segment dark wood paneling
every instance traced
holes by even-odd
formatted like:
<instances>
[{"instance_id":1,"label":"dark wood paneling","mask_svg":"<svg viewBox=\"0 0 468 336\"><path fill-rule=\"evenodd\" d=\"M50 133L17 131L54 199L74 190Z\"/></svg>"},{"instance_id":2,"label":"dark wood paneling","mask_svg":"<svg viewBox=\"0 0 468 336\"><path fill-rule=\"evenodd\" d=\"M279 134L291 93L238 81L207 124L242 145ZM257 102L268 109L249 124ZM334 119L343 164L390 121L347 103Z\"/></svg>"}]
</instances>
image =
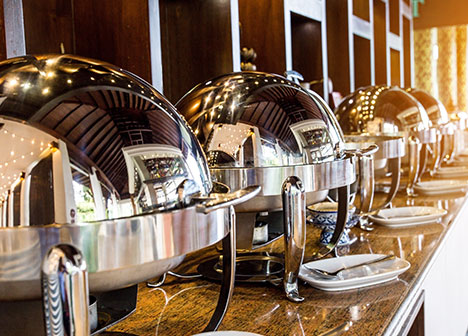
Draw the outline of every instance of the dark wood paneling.
<instances>
[{"instance_id":1,"label":"dark wood paneling","mask_svg":"<svg viewBox=\"0 0 468 336\"><path fill-rule=\"evenodd\" d=\"M425 335L424 318L424 303L422 303L422 304L411 327L407 336L423 336Z\"/></svg>"},{"instance_id":2,"label":"dark wood paneling","mask_svg":"<svg viewBox=\"0 0 468 336\"><path fill-rule=\"evenodd\" d=\"M322 23L291 12L292 55L293 65L293 69L301 73L304 77L305 81L310 81L323 79L322 52L321 24ZM316 85L311 88L315 90L324 87L321 83L319 85ZM323 89L318 92L323 94Z\"/></svg>"},{"instance_id":3,"label":"dark wood paneling","mask_svg":"<svg viewBox=\"0 0 468 336\"><path fill-rule=\"evenodd\" d=\"M395 85L400 86L400 52L396 50L392 49L390 49L391 75L391 85Z\"/></svg>"},{"instance_id":4,"label":"dark wood paneling","mask_svg":"<svg viewBox=\"0 0 468 336\"><path fill-rule=\"evenodd\" d=\"M389 0L390 28L390 32L391 32L397 35L400 35L400 0Z\"/></svg>"},{"instance_id":5,"label":"dark wood paneling","mask_svg":"<svg viewBox=\"0 0 468 336\"><path fill-rule=\"evenodd\" d=\"M355 73L355 88L357 89L361 87L371 85L371 78L370 41L366 39L356 35L354 35L354 55L355 63L354 61Z\"/></svg>"},{"instance_id":6,"label":"dark wood paneling","mask_svg":"<svg viewBox=\"0 0 468 336\"><path fill-rule=\"evenodd\" d=\"M190 89L197 84L215 76L230 72L233 68L230 5L230 0L160 0L161 34L163 70L164 94L174 103Z\"/></svg>"},{"instance_id":7,"label":"dark wood paneling","mask_svg":"<svg viewBox=\"0 0 468 336\"><path fill-rule=\"evenodd\" d=\"M385 3L380 0L374 0L374 42L375 64L375 84L387 84L387 68L386 45L387 41L386 26L386 8Z\"/></svg>"},{"instance_id":8,"label":"dark wood paneling","mask_svg":"<svg viewBox=\"0 0 468 336\"><path fill-rule=\"evenodd\" d=\"M254 63L256 64L257 70L281 74L286 70L285 39L284 34L284 7L283 0L239 0L240 39L241 47L254 48L257 54L257 58Z\"/></svg>"},{"instance_id":9,"label":"dark wood paneling","mask_svg":"<svg viewBox=\"0 0 468 336\"><path fill-rule=\"evenodd\" d=\"M364 20L369 21L370 21L370 15L369 0L353 0L353 14L358 17L359 17Z\"/></svg>"},{"instance_id":10,"label":"dark wood paneling","mask_svg":"<svg viewBox=\"0 0 468 336\"><path fill-rule=\"evenodd\" d=\"M151 61L149 39L148 0L74 0L74 25L76 44L76 54L106 61L121 67L134 73L151 82Z\"/></svg>"},{"instance_id":11,"label":"dark wood paneling","mask_svg":"<svg viewBox=\"0 0 468 336\"><path fill-rule=\"evenodd\" d=\"M414 29L423 29L451 25L457 25L468 24L468 1L464 0L430 0L432 1L427 1L423 4L419 4L418 8L419 12L419 17L414 19Z\"/></svg>"},{"instance_id":12,"label":"dark wood paneling","mask_svg":"<svg viewBox=\"0 0 468 336\"><path fill-rule=\"evenodd\" d=\"M4 60L7 56L6 51L6 46L5 27L4 8L4 2L0 0L0 60Z\"/></svg>"},{"instance_id":13,"label":"dark wood paneling","mask_svg":"<svg viewBox=\"0 0 468 336\"><path fill-rule=\"evenodd\" d=\"M347 2L342 0L326 0L326 7L327 33L328 67L329 76L333 82L334 90L339 92L343 95L350 94L349 68L349 52L348 29L348 19Z\"/></svg>"},{"instance_id":14,"label":"dark wood paneling","mask_svg":"<svg viewBox=\"0 0 468 336\"><path fill-rule=\"evenodd\" d=\"M26 54L60 53L61 49L60 45L63 44L65 51L69 53L74 53L73 40L73 25L72 0L23 0L24 30L25 36Z\"/></svg>"},{"instance_id":15,"label":"dark wood paneling","mask_svg":"<svg viewBox=\"0 0 468 336\"><path fill-rule=\"evenodd\" d=\"M411 30L410 32L411 27L409 19L403 18L403 41L404 63L404 84L406 87L410 87L412 83L411 82L411 51L412 47L411 42Z\"/></svg>"}]
</instances>

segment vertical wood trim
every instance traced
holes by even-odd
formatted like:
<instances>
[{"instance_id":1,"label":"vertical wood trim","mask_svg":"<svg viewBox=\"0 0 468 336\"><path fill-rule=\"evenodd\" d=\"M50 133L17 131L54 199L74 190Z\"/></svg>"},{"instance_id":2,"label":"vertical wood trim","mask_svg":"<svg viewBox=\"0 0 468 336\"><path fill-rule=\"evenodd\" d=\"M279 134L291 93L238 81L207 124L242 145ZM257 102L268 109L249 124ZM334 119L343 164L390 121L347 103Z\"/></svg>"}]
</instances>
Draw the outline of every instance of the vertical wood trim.
<instances>
[{"instance_id":1,"label":"vertical wood trim","mask_svg":"<svg viewBox=\"0 0 468 336\"><path fill-rule=\"evenodd\" d=\"M400 85L403 89L405 87L405 83L404 76L405 73L404 68L404 53L403 32L403 16L402 12L403 0L399 0L399 10L400 8L399 15L399 26L400 46Z\"/></svg>"},{"instance_id":2,"label":"vertical wood trim","mask_svg":"<svg viewBox=\"0 0 468 336\"><path fill-rule=\"evenodd\" d=\"M385 1L386 15L386 34L387 38L386 49L386 56L387 76L387 85L391 85L391 64L390 45L389 41L390 25L390 14L389 1Z\"/></svg>"},{"instance_id":3,"label":"vertical wood trim","mask_svg":"<svg viewBox=\"0 0 468 336\"><path fill-rule=\"evenodd\" d=\"M322 15L321 27L322 41L322 64L323 80L324 78L323 85L324 98L328 105L329 103L329 97L330 91L329 93L328 77L329 79L328 70L328 55L327 36L326 7L326 3L324 0L321 7Z\"/></svg>"},{"instance_id":4,"label":"vertical wood trim","mask_svg":"<svg viewBox=\"0 0 468 336\"><path fill-rule=\"evenodd\" d=\"M161 32L160 17L159 4L159 0L148 0L148 9L149 31L149 44L150 50L151 70L151 74L152 84L159 92L163 93L163 72L162 65Z\"/></svg>"},{"instance_id":5,"label":"vertical wood trim","mask_svg":"<svg viewBox=\"0 0 468 336\"><path fill-rule=\"evenodd\" d=\"M288 2L289 1L285 0L283 1L284 13L284 18L285 50L285 55L286 71L293 70L292 49L292 44L291 21L291 13L289 9Z\"/></svg>"},{"instance_id":6,"label":"vertical wood trim","mask_svg":"<svg viewBox=\"0 0 468 336\"><path fill-rule=\"evenodd\" d=\"M4 10L3 1L0 1L0 59L2 60L6 58L7 58L6 49L5 30L5 23ZM1 223L0 226L1 228Z\"/></svg>"},{"instance_id":7,"label":"vertical wood trim","mask_svg":"<svg viewBox=\"0 0 468 336\"><path fill-rule=\"evenodd\" d=\"M5 30L6 48L6 52L7 58L21 56L26 54L24 26L22 0L3 0L4 10Z\"/></svg>"},{"instance_id":8,"label":"vertical wood trim","mask_svg":"<svg viewBox=\"0 0 468 336\"><path fill-rule=\"evenodd\" d=\"M240 23L239 16L239 9L238 0L230 0L231 18L231 29L232 51L232 63L233 71L241 71L240 62L241 64L240 57L240 36L239 21Z\"/></svg>"},{"instance_id":9,"label":"vertical wood trim","mask_svg":"<svg viewBox=\"0 0 468 336\"><path fill-rule=\"evenodd\" d=\"M414 88L415 82L415 73L414 54L414 33L413 18L411 17L409 18L410 22L410 70L411 74L410 75L411 81L410 86ZM412 12L412 5L410 5L410 9Z\"/></svg>"},{"instance_id":10,"label":"vertical wood trim","mask_svg":"<svg viewBox=\"0 0 468 336\"><path fill-rule=\"evenodd\" d=\"M349 69L350 92L355 92L355 74L354 61L355 63L354 56L354 39L353 18L353 0L348 0L347 4L348 6L348 35Z\"/></svg>"},{"instance_id":11,"label":"vertical wood trim","mask_svg":"<svg viewBox=\"0 0 468 336\"><path fill-rule=\"evenodd\" d=\"M370 33L370 53L371 53L370 57L371 75L371 85L375 85L375 72L376 74L375 65L375 42L374 21L374 2L373 0L369 0L369 8L370 28L371 32Z\"/></svg>"}]
</instances>

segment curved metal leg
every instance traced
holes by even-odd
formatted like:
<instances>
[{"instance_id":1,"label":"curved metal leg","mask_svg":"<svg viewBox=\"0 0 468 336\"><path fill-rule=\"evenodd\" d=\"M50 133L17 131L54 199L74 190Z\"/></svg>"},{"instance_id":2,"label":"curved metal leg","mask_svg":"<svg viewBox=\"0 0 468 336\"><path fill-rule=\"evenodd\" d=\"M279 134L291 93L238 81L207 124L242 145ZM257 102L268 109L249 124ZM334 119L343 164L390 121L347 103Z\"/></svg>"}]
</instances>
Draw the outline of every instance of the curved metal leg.
<instances>
[{"instance_id":1,"label":"curved metal leg","mask_svg":"<svg viewBox=\"0 0 468 336\"><path fill-rule=\"evenodd\" d=\"M221 323L227 311L232 295L234 288L236 261L236 234L235 227L236 220L234 206L229 206L229 221L230 233L222 240L223 254L223 276L219 298L214 312L208 324L203 331L205 332L216 331Z\"/></svg>"},{"instance_id":2,"label":"curved metal leg","mask_svg":"<svg viewBox=\"0 0 468 336\"><path fill-rule=\"evenodd\" d=\"M323 247L317 252L313 254L310 258L307 258L307 261L310 261L320 259L324 257L333 251L337 246L345 229L345 226L348 220L349 198L350 189L348 185L338 188L338 212L336 225L335 230L329 244Z\"/></svg>"},{"instance_id":3,"label":"curved metal leg","mask_svg":"<svg viewBox=\"0 0 468 336\"><path fill-rule=\"evenodd\" d=\"M432 157L430 169L429 169L431 176L435 176L434 175L440 167L443 148L441 143L442 141L442 136L440 132L440 130L437 130L436 138L436 142L432 144L431 145L432 153Z\"/></svg>"},{"instance_id":4,"label":"curved metal leg","mask_svg":"<svg viewBox=\"0 0 468 336\"><path fill-rule=\"evenodd\" d=\"M391 202L395 196L398 191L400 183L400 178L401 158L399 157L396 158L388 159L389 163L389 170L391 173L391 177L392 177L390 189L387 195L386 199L383 204L380 205L373 208L372 208L371 212L385 208L391 204Z\"/></svg>"},{"instance_id":5,"label":"curved metal leg","mask_svg":"<svg viewBox=\"0 0 468 336\"><path fill-rule=\"evenodd\" d=\"M412 136L408 137L408 144L409 168L408 179L406 187L406 191L408 196L414 196L414 185L419 177L419 172L424 166L425 162L424 161L425 154L420 162L420 156L421 152L425 152L425 148L421 150L421 144L418 138Z\"/></svg>"},{"instance_id":6,"label":"curved metal leg","mask_svg":"<svg viewBox=\"0 0 468 336\"><path fill-rule=\"evenodd\" d=\"M148 281L146 282L146 286L149 288L157 288L163 285L166 279L167 275L167 273L163 273L156 281Z\"/></svg>"},{"instance_id":7,"label":"curved metal leg","mask_svg":"<svg viewBox=\"0 0 468 336\"><path fill-rule=\"evenodd\" d=\"M305 192L301 181L298 177L292 176L287 178L283 184L282 189L283 216L285 251L285 256L284 275L283 282L286 295L289 300L295 302L300 302L305 299L299 295L298 284L298 275L303 259L306 237L306 222L305 199Z\"/></svg>"},{"instance_id":8,"label":"curved metal leg","mask_svg":"<svg viewBox=\"0 0 468 336\"><path fill-rule=\"evenodd\" d=\"M43 261L41 274L43 290L44 315L46 331L46 335L51 336L87 336L90 334L89 313L89 297L87 268L86 263L80 251L71 245L61 244L53 247L49 250Z\"/></svg>"},{"instance_id":9,"label":"curved metal leg","mask_svg":"<svg viewBox=\"0 0 468 336\"><path fill-rule=\"evenodd\" d=\"M359 208L357 212L360 216L359 224L361 229L369 231L374 229L368 226L369 222L368 223L367 213L371 210L373 202L374 194L375 183L374 170L374 162L373 155L358 155L359 169L359 182L360 204Z\"/></svg>"}]
</instances>

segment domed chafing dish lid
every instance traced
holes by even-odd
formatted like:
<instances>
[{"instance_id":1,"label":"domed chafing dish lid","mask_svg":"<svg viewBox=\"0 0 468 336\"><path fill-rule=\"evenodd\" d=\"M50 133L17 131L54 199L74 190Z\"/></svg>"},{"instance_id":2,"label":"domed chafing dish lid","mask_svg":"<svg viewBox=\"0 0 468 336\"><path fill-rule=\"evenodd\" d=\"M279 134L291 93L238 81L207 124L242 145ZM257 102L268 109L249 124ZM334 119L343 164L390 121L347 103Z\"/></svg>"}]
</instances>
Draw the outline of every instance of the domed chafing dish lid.
<instances>
[{"instance_id":1,"label":"domed chafing dish lid","mask_svg":"<svg viewBox=\"0 0 468 336\"><path fill-rule=\"evenodd\" d=\"M453 134L453 128L451 127L450 120L449 116L445 107L440 101L431 95L424 91L419 89L410 88L410 89L405 90L409 93L420 103L423 105L433 126L439 128L443 134Z\"/></svg>"},{"instance_id":2,"label":"domed chafing dish lid","mask_svg":"<svg viewBox=\"0 0 468 336\"><path fill-rule=\"evenodd\" d=\"M143 80L123 70L106 63L69 55L46 55L34 57L27 56L0 62L0 158L0 206L6 226L78 223L129 216L170 209L178 206L177 188L182 181L189 179L191 192L206 195L212 190L209 172L202 149L186 123L167 100Z\"/></svg>"},{"instance_id":3,"label":"domed chafing dish lid","mask_svg":"<svg viewBox=\"0 0 468 336\"><path fill-rule=\"evenodd\" d=\"M258 193L260 187L253 187L226 194L211 193L211 181L206 159L198 142L189 127L171 104L151 86L136 76L103 62L67 55L46 55L11 59L0 63L0 301L34 299L41 296L40 267L42 259L52 245L67 243L80 249L87 262L90 291L99 292L120 288L158 276L179 265L187 254L218 242L229 233L229 206L249 199Z\"/></svg>"},{"instance_id":4,"label":"domed chafing dish lid","mask_svg":"<svg viewBox=\"0 0 468 336\"><path fill-rule=\"evenodd\" d=\"M435 141L435 135L430 132L431 123L427 114L422 105L408 93L397 87L379 86L371 86L373 87L361 88L345 98L335 110L335 114L345 134L355 134L388 135L392 136L397 135L404 136L412 132L421 135L420 139L423 143Z\"/></svg>"},{"instance_id":5,"label":"domed chafing dish lid","mask_svg":"<svg viewBox=\"0 0 468 336\"><path fill-rule=\"evenodd\" d=\"M341 154L343 139L341 131L332 113L323 108L316 99L299 86L278 75L256 72L242 72L224 75L196 86L176 104L177 108L185 117L205 149L211 167L263 167L286 166L332 161Z\"/></svg>"}]
</instances>

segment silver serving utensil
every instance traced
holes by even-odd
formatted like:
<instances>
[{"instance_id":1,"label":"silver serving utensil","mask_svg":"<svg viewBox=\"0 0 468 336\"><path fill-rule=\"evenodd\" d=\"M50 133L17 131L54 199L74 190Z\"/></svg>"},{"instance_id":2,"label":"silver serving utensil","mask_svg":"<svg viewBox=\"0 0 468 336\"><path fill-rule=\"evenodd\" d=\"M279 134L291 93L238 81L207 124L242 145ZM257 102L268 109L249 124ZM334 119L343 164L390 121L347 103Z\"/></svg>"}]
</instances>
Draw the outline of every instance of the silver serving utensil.
<instances>
[{"instance_id":1,"label":"silver serving utensil","mask_svg":"<svg viewBox=\"0 0 468 336\"><path fill-rule=\"evenodd\" d=\"M346 270L357 268L362 266L369 265L379 262L388 260L392 260L396 258L394 255L386 255L370 261L365 262L348 267L343 267L333 272L329 272L315 268L309 267L308 265L304 264L303 266L307 269L324 278L331 279L335 279L340 272Z\"/></svg>"}]
</instances>

